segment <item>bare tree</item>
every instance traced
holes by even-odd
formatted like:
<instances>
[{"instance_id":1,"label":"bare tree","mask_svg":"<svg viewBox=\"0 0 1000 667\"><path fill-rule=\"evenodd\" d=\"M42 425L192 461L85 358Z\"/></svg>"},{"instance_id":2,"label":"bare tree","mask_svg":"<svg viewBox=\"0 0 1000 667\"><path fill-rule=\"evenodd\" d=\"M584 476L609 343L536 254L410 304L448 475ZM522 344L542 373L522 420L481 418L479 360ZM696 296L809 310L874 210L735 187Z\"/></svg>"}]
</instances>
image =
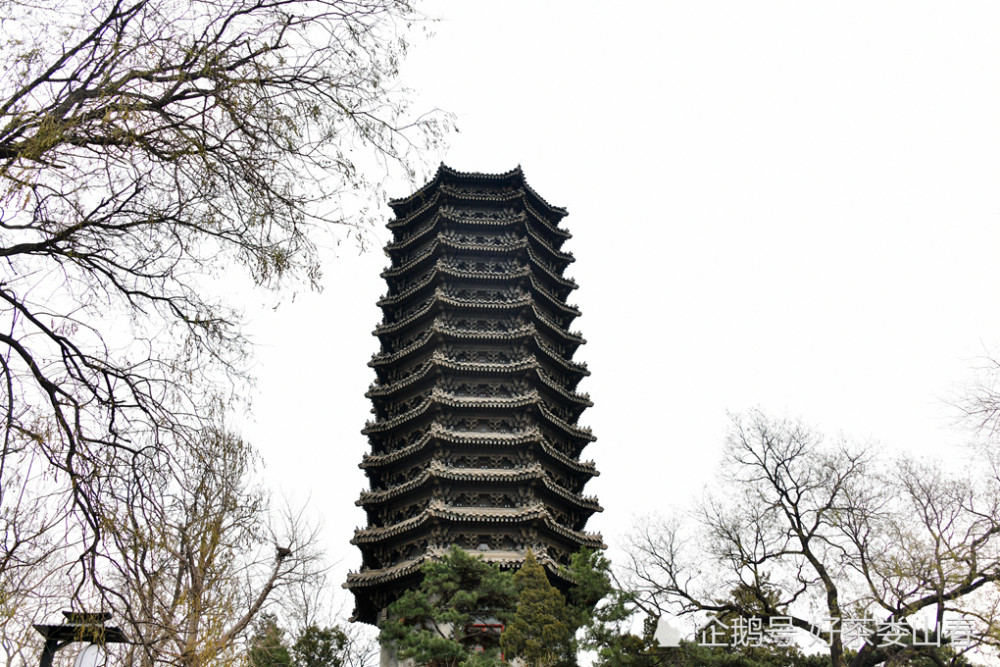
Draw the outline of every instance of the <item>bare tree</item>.
<instances>
[{"instance_id":1,"label":"bare tree","mask_svg":"<svg viewBox=\"0 0 1000 667\"><path fill-rule=\"evenodd\" d=\"M720 618L778 619L828 642L833 667L847 664L845 640L853 620L874 618L856 638L861 644L848 662L853 667L868 667L892 658L896 663L920 654L941 665L961 654L940 631L950 619L971 623L978 646L994 645L996 607L990 597L1000 576L1000 481L993 475L953 477L931 464L881 461L873 452L842 443L826 448L818 435L798 423L774 420L756 411L745 418L736 418L728 440L722 483L728 495L713 494L695 511L696 530L674 519L645 527L632 541L630 571L642 605L650 609L671 609L683 614L708 613ZM916 616L930 612L938 623L922 643L911 640ZM816 609L826 618L815 619Z\"/></svg>"},{"instance_id":2,"label":"bare tree","mask_svg":"<svg viewBox=\"0 0 1000 667\"><path fill-rule=\"evenodd\" d=\"M114 543L115 557L110 559L109 594L135 643L133 661L146 665L173 665L184 667L238 663L254 621L268 609L274 609L287 589L297 590L322 583L322 560L316 544L317 535L295 514L272 515L265 493L253 483L255 455L249 446L234 436L218 431L206 434L196 451L184 453L176 480L160 485L157 502L141 502L139 513L122 506L119 525L106 531Z\"/></svg>"},{"instance_id":3,"label":"bare tree","mask_svg":"<svg viewBox=\"0 0 1000 667\"><path fill-rule=\"evenodd\" d=\"M984 435L990 438L994 438L1000 434L1000 359L993 356L986 356L982 360L979 370L979 375L976 385L957 402L957 406L963 414L964 421Z\"/></svg>"},{"instance_id":4,"label":"bare tree","mask_svg":"<svg viewBox=\"0 0 1000 667\"><path fill-rule=\"evenodd\" d=\"M32 627L32 623L43 623L65 603L66 584L64 580L69 564L68 546L65 533L59 529L66 520L65 512L55 503L47 501L57 491L46 474L47 467L34 450L23 449L18 451L8 451L0 461L0 533L0 659L5 666L34 663L42 647L41 637Z\"/></svg>"},{"instance_id":5,"label":"bare tree","mask_svg":"<svg viewBox=\"0 0 1000 667\"><path fill-rule=\"evenodd\" d=\"M410 149L434 142L443 130L437 116L406 121L406 99L391 84L406 43L400 33L415 15L407 0L109 0L29 3L2 0L0 74L0 254L6 269L0 276L0 471L20 452L32 450L56 477L84 548L79 563L92 572L108 521L106 502L136 478L152 479L210 423L218 409L216 395L239 396L246 380L240 319L212 283L235 263L259 286L274 288L295 279L315 286L320 277L315 234L336 225L349 231L363 224L365 196L375 185L363 174L398 167L410 171Z\"/></svg>"},{"instance_id":6,"label":"bare tree","mask_svg":"<svg viewBox=\"0 0 1000 667\"><path fill-rule=\"evenodd\" d=\"M333 585L328 578L329 572L325 571L297 582L288 587L281 599L282 619L292 639L291 650L293 659L299 667L312 667L320 663L324 667L371 667L379 662L380 649L377 630L366 624L345 622L347 615L343 607L337 608L332 604L334 599L330 592Z\"/></svg>"}]
</instances>

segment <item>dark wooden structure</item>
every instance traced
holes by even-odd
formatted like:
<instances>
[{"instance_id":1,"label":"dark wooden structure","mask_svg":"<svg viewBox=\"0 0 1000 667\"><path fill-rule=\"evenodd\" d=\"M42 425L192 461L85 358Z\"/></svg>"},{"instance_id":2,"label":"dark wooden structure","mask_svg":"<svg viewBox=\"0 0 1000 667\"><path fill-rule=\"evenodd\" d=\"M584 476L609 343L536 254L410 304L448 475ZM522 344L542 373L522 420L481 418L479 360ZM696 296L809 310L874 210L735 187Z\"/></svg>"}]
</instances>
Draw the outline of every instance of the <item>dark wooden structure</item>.
<instances>
[{"instance_id":1,"label":"dark wooden structure","mask_svg":"<svg viewBox=\"0 0 1000 667\"><path fill-rule=\"evenodd\" d=\"M368 393L375 417L364 429L372 448L361 464L371 484L357 502L367 513L368 527L357 530L353 540L364 556L360 571L349 575L346 585L356 595L355 619L375 624L385 606L418 580L420 564L456 544L504 567L518 567L530 547L558 585L558 567L582 546L603 548L601 536L582 531L589 517L601 509L596 499L581 494L586 481L598 474L592 462L580 460L580 453L595 438L576 422L591 401L575 389L588 370L571 358L583 339L568 328L579 312L565 300L576 285L562 274L573 257L559 249L570 234L558 226L567 211L547 203L528 186L520 169L497 175L458 172L442 165L432 181L409 197L390 202L396 217L388 225L395 239L385 247L392 264L383 273L389 293L379 301L385 317L375 331L382 348L370 363L378 376Z\"/></svg>"},{"instance_id":2,"label":"dark wooden structure","mask_svg":"<svg viewBox=\"0 0 1000 667\"><path fill-rule=\"evenodd\" d=\"M110 643L128 643L128 638L120 628L105 625L112 618L111 614L106 612L95 613L62 611L65 621L62 625L36 624L32 625L45 639L39 662L39 667L51 667L56 652L74 642L85 642L103 647Z\"/></svg>"}]
</instances>

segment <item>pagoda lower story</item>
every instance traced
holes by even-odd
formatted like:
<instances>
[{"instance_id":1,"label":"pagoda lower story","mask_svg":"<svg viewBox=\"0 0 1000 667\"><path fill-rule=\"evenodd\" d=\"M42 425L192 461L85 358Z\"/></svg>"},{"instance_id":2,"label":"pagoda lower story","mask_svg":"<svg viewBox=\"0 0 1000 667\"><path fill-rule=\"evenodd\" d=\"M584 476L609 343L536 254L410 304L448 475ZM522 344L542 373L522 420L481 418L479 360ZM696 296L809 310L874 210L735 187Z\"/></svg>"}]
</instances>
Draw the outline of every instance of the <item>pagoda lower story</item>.
<instances>
[{"instance_id":1,"label":"pagoda lower story","mask_svg":"<svg viewBox=\"0 0 1000 667\"><path fill-rule=\"evenodd\" d=\"M362 567L345 582L356 598L354 619L375 624L386 606L419 581L421 565L456 544L506 568L518 568L531 548L557 585L564 582L558 571L580 547L603 548L601 536L583 531L589 517L602 509L595 498L581 494L587 481L598 474L592 461L580 461L581 450L595 438L576 422L591 400L575 389L588 370L571 358L584 339L568 328L579 312L565 300L576 284L562 274L574 257L559 248L571 235L558 225L567 212L546 202L527 185L520 169L497 175L460 173L442 165L433 180L408 198L390 201L396 217L388 225L394 237L385 249L392 262L383 273L389 291L379 302L384 318L374 331L382 346L370 363L377 377L368 393L375 417L364 429L372 450L361 462L371 487L356 501L367 513L368 527L357 530L352 541L362 552Z\"/></svg>"}]
</instances>

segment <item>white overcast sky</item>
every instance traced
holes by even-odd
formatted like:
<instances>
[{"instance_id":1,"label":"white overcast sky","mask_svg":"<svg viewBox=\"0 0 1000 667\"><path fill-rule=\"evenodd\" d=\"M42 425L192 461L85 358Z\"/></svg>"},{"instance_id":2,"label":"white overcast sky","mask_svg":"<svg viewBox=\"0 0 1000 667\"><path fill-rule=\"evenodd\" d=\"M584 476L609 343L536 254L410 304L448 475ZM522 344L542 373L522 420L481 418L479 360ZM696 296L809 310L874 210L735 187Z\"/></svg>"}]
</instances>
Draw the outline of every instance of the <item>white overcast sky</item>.
<instances>
[{"instance_id":1,"label":"white overcast sky","mask_svg":"<svg viewBox=\"0 0 1000 667\"><path fill-rule=\"evenodd\" d=\"M417 108L441 107L455 113L459 129L446 153L426 158L465 171L502 172L521 164L532 187L551 203L566 208L576 262L567 271L581 286L569 299L584 311L574 326L589 341L575 356L593 371L582 387L596 403L581 419L599 438L584 453L603 473L587 487L606 508L589 523L613 548L637 515L683 507L710 483L727 425L727 412L755 408L803 419L834 438L839 434L889 450L957 457L969 433L956 429L948 402L973 380L979 358L1000 346L1000 8L996 2L763 1L555 2L436 0L421 8L439 19L431 39L417 39L404 69L405 83L418 91ZM345 244L326 268L326 291L248 313L257 347L258 393L245 435L263 451L272 488L321 514L336 585L361 561L348 539L365 518L353 502L367 483L357 465L368 446L360 433L371 407L363 395L374 375L366 364L378 346L370 333L381 316L374 303L386 289L378 274L388 261L377 249L362 256ZM379 246L389 237L381 227L373 232ZM401 183L392 196L407 196L411 187Z\"/></svg>"}]
</instances>

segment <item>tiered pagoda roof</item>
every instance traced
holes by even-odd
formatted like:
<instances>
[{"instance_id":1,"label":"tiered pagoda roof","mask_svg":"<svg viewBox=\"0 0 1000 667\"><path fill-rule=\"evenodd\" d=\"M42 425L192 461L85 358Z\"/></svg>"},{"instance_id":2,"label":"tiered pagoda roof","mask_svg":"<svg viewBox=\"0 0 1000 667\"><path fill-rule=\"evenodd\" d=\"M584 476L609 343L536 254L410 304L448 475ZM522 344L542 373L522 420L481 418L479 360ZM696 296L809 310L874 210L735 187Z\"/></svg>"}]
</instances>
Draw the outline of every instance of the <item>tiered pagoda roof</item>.
<instances>
[{"instance_id":1,"label":"tiered pagoda roof","mask_svg":"<svg viewBox=\"0 0 1000 667\"><path fill-rule=\"evenodd\" d=\"M366 510L368 524L352 540L362 551L362 566L345 584L356 596L356 619L375 624L380 611L419 579L420 565L456 544L504 567L518 568L530 548L559 584L559 569L579 547L603 548L601 536L583 531L589 516L602 509L595 498L581 494L586 481L598 474L592 462L579 460L583 448L595 438L576 422L591 400L575 390L588 369L571 358L584 338L568 328L580 312L565 300L577 284L562 275L573 257L559 248L571 235L558 225L567 211L549 204L528 186L519 168L503 174L461 173L442 165L433 180L409 197L389 202L396 216L388 225L395 238L385 247L392 264L382 274L390 289L378 302L385 316L374 332L382 346L370 363L377 377L369 392L375 418L364 427L372 448L361 464L371 484L356 503Z\"/></svg>"}]
</instances>

